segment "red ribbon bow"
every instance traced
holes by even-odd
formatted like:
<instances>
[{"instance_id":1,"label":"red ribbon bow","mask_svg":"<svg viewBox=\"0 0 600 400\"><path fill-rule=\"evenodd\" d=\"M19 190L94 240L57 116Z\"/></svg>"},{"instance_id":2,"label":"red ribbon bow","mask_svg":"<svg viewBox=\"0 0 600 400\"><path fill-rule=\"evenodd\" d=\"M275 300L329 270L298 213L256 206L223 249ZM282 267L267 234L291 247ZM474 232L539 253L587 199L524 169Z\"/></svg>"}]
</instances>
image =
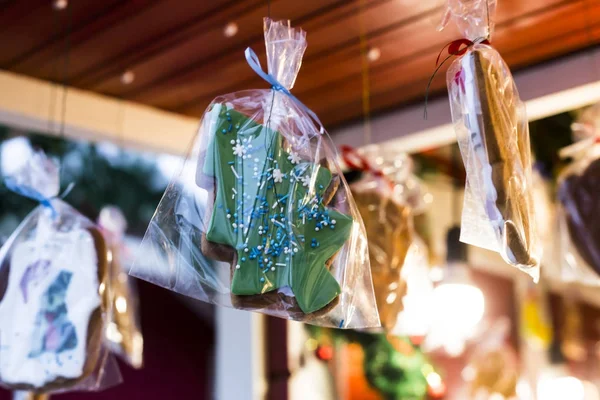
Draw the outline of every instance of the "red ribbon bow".
<instances>
[{"instance_id":1,"label":"red ribbon bow","mask_svg":"<svg viewBox=\"0 0 600 400\"><path fill-rule=\"evenodd\" d=\"M465 54L468 49L478 43L488 45L492 45L487 38L481 41L477 40L474 42L468 39L464 38L455 40L449 43L442 48L439 53L436 60L436 67L427 85L425 99L424 118L427 119L427 107L429 94L429 90L432 82L437 73L444 63L448 60L453 56L460 56ZM440 59L443 52L446 47L448 47L448 52L449 56L444 59L440 65ZM460 70L455 77L455 81L460 82Z\"/></svg>"},{"instance_id":2,"label":"red ribbon bow","mask_svg":"<svg viewBox=\"0 0 600 400\"><path fill-rule=\"evenodd\" d=\"M458 39L451 42L444 46L441 50L436 60L436 66L438 66L440 58L447 46L448 49L448 54L451 56L459 56L464 55L469 48L473 46L477 43L465 38L461 38L463 39ZM490 41L486 39L478 43L487 45L491 45Z\"/></svg>"},{"instance_id":3,"label":"red ribbon bow","mask_svg":"<svg viewBox=\"0 0 600 400\"><path fill-rule=\"evenodd\" d=\"M384 179L392 189L394 186L394 182L389 179L383 172L381 169L373 167L365 157L358 153L358 151L352 147L348 145L341 145L342 158L345 164L352 169L373 174L375 176Z\"/></svg>"}]
</instances>

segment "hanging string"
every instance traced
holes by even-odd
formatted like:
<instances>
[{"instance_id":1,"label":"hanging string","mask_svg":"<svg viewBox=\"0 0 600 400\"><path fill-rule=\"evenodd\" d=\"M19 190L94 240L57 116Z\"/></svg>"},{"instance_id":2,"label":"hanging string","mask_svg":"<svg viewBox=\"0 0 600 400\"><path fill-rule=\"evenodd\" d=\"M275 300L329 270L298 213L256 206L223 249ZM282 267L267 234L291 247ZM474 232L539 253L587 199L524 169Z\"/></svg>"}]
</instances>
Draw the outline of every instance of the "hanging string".
<instances>
[{"instance_id":1,"label":"hanging string","mask_svg":"<svg viewBox=\"0 0 600 400\"><path fill-rule=\"evenodd\" d=\"M57 97L56 89L55 87L59 81L59 76L58 78L59 70L59 56L52 64L52 81L50 81L49 106L48 113L47 130L49 134L54 134L54 123L55 105L57 101L56 97ZM60 28L59 14L57 10L53 10L53 29L55 37L59 37L63 32Z\"/></svg>"},{"instance_id":2,"label":"hanging string","mask_svg":"<svg viewBox=\"0 0 600 400\"><path fill-rule=\"evenodd\" d=\"M593 32L592 23L590 17L592 14L590 6L588 0L581 0L584 15L586 32L588 41L588 46L591 47L595 44L595 36ZM596 81L600 80L600 69L597 58L592 50L590 53L590 61L593 73L595 73Z\"/></svg>"},{"instance_id":3,"label":"hanging string","mask_svg":"<svg viewBox=\"0 0 600 400\"><path fill-rule=\"evenodd\" d=\"M62 87L62 102L60 126L59 137L64 140L65 132L66 111L67 107L67 101L69 78L70 55L71 51L71 41L72 19L72 7L67 6L67 24L66 33L64 54L63 77L61 85Z\"/></svg>"},{"instance_id":4,"label":"hanging string","mask_svg":"<svg viewBox=\"0 0 600 400\"><path fill-rule=\"evenodd\" d=\"M372 132L370 114L370 73L368 55L368 45L366 35L366 29L364 25L364 16L365 0L360 0L359 9L359 38L361 62L362 94L362 107L364 131L363 142L364 146L371 144L372 138Z\"/></svg>"}]
</instances>

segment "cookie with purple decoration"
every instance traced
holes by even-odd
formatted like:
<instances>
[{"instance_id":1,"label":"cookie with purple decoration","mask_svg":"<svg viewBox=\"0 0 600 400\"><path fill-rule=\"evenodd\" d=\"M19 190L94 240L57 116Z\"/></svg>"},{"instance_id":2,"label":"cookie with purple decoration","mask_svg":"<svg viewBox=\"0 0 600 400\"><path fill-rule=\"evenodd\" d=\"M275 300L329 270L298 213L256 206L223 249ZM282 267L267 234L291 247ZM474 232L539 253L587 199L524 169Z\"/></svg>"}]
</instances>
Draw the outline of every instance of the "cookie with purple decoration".
<instances>
[{"instance_id":1,"label":"cookie with purple decoration","mask_svg":"<svg viewBox=\"0 0 600 400\"><path fill-rule=\"evenodd\" d=\"M8 249L7 256L0 268L0 367L0 381L11 390L25 390L37 393L42 393L73 388L94 373L102 360L102 347L104 335L103 314L107 306L107 294L103 287L107 270L105 241L96 229L76 229L66 232L51 229L40 234L39 229L34 240L17 236Z\"/></svg>"},{"instance_id":2,"label":"cookie with purple decoration","mask_svg":"<svg viewBox=\"0 0 600 400\"><path fill-rule=\"evenodd\" d=\"M229 262L231 266L231 292L234 305L243 309L286 310L294 317L300 318L325 312L335 305L341 290L338 282L329 269L333 259L349 238L353 223L352 217L327 207L334 197L339 180L324 165L302 159L280 133L257 123L239 112L216 104L213 110L216 130L201 167L203 175L213 178L214 186L213 204L209 206L208 226L202 240L202 251L206 256Z\"/></svg>"}]
</instances>

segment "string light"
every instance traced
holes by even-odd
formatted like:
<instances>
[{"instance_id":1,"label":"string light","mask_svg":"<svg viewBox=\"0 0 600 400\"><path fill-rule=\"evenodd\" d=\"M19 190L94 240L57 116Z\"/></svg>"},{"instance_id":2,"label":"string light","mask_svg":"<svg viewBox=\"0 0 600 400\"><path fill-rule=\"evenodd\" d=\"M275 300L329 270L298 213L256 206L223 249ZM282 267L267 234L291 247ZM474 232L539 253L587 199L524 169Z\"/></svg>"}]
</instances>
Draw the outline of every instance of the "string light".
<instances>
[{"instance_id":1,"label":"string light","mask_svg":"<svg viewBox=\"0 0 600 400\"><path fill-rule=\"evenodd\" d=\"M121 83L125 85L128 85L132 83L135 79L135 74L133 71L129 70L126 70L121 76Z\"/></svg>"},{"instance_id":2,"label":"string light","mask_svg":"<svg viewBox=\"0 0 600 400\"><path fill-rule=\"evenodd\" d=\"M229 22L224 28L223 32L225 37L230 38L234 36L238 33L239 29L238 25L234 22Z\"/></svg>"},{"instance_id":3,"label":"string light","mask_svg":"<svg viewBox=\"0 0 600 400\"><path fill-rule=\"evenodd\" d=\"M67 8L68 4L68 0L54 0L53 4L53 8L56 10L63 10Z\"/></svg>"},{"instance_id":4,"label":"string light","mask_svg":"<svg viewBox=\"0 0 600 400\"><path fill-rule=\"evenodd\" d=\"M370 62L374 62L380 59L381 53L380 49L376 47L373 47L369 49L367 53L367 58Z\"/></svg>"}]
</instances>

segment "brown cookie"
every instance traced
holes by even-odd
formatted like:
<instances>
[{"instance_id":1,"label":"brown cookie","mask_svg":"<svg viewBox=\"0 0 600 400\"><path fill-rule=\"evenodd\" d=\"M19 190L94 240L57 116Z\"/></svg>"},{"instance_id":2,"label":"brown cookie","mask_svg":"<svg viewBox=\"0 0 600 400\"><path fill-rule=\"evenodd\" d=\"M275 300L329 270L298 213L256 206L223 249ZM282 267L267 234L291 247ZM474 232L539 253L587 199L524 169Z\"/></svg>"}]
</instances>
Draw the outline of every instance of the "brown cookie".
<instances>
[{"instance_id":1,"label":"brown cookie","mask_svg":"<svg viewBox=\"0 0 600 400\"><path fill-rule=\"evenodd\" d=\"M463 67L470 69L473 73L481 109L477 128L472 128L471 135L475 150L485 152L491 169L491 179L497 194L495 205L505 221L502 228L503 244L509 252L508 256L511 262L523 266L535 266L538 262L531 253L530 216L533 211L529 209L531 202L527 193L523 194L521 186L524 182L517 182L515 178L524 173L519 168L530 168L530 150L527 130L527 125L520 124L520 115L512 97L517 94L508 89L499 92L498 87L506 77L500 66L492 63L483 50L475 49L467 53L462 60ZM517 152L513 153L508 143L517 137ZM473 113L480 113L476 110L469 110ZM517 131L512 130L516 127Z\"/></svg>"},{"instance_id":2,"label":"brown cookie","mask_svg":"<svg viewBox=\"0 0 600 400\"><path fill-rule=\"evenodd\" d=\"M567 176L559 183L558 198L565 210L567 226L570 240L579 255L596 273L600 276L600 224L596 223L596 219L600 214L600 158L591 162L581 174L572 174Z\"/></svg>"},{"instance_id":3,"label":"brown cookie","mask_svg":"<svg viewBox=\"0 0 600 400\"><path fill-rule=\"evenodd\" d=\"M412 213L410 207L402 205L383 195L376 189L360 190L360 182L351 187L353 196L364 223L367 235L371 270L376 301L382 327L389 331L395 327L399 313L403 310L403 298L406 293L407 286L401 275L407 254L413 240L413 232Z\"/></svg>"}]
</instances>

